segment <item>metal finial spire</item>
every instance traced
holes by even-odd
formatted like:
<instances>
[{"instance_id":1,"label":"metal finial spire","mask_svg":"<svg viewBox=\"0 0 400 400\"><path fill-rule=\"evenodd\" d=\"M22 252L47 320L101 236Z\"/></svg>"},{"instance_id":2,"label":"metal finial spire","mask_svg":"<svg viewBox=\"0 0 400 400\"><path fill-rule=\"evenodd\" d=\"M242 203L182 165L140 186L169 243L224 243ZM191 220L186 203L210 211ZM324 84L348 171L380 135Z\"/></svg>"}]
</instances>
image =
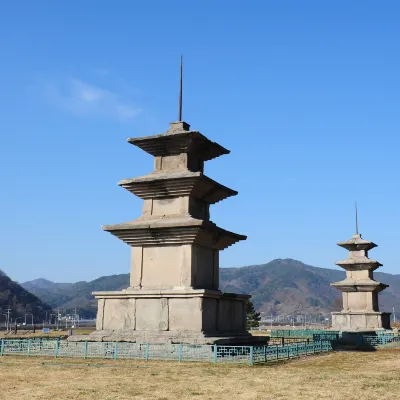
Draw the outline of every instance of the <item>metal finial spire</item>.
<instances>
[{"instance_id":1,"label":"metal finial spire","mask_svg":"<svg viewBox=\"0 0 400 400\"><path fill-rule=\"evenodd\" d=\"M355 202L355 208L356 224L356 234L359 234L358 227L358 213L357 202Z\"/></svg>"},{"instance_id":2,"label":"metal finial spire","mask_svg":"<svg viewBox=\"0 0 400 400\"><path fill-rule=\"evenodd\" d=\"M180 63L180 87L179 104L179 110L178 121L182 121L182 78L183 72L182 74L183 66L183 62L182 60L183 58L181 54Z\"/></svg>"}]
</instances>

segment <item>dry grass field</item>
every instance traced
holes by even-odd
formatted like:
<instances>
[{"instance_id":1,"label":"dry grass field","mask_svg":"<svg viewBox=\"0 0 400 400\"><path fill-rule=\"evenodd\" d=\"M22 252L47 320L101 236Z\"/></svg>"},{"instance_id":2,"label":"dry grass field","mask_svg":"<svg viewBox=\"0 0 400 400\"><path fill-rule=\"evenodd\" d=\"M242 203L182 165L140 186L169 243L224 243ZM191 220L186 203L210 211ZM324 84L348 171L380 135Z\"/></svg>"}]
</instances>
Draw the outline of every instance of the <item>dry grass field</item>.
<instances>
[{"instance_id":1,"label":"dry grass field","mask_svg":"<svg viewBox=\"0 0 400 400\"><path fill-rule=\"evenodd\" d=\"M0 338L16 339L21 338L26 339L43 337L44 338L54 338L62 336L68 336L68 329L60 330L52 330L48 333L43 333L39 327L34 334L31 330L25 330L19 329L16 334L12 333L8 333L8 334L4 331L0 331ZM96 329L94 328L78 328L73 330L73 334L80 335L88 335Z\"/></svg>"},{"instance_id":2,"label":"dry grass field","mask_svg":"<svg viewBox=\"0 0 400 400\"><path fill-rule=\"evenodd\" d=\"M142 399L163 400L194 399L198 400L209 399L233 400L278 399L345 399L350 400L369 399L398 399L400 395L400 351L383 351L373 352L340 352L304 358L288 362L263 366L216 365L212 364L167 362L119 361L90 360L11 357L7 356L0 358L0 399L7 399L94 399L98 400L125 399Z\"/></svg>"},{"instance_id":3,"label":"dry grass field","mask_svg":"<svg viewBox=\"0 0 400 400\"><path fill-rule=\"evenodd\" d=\"M19 330L16 334L8 334L4 331L0 332L0 338L17 339L21 338L25 339L42 337L49 338L57 337L61 336L66 335L67 332L59 331L52 331L48 334L44 334L41 330L37 330L36 334L30 331Z\"/></svg>"}]
</instances>

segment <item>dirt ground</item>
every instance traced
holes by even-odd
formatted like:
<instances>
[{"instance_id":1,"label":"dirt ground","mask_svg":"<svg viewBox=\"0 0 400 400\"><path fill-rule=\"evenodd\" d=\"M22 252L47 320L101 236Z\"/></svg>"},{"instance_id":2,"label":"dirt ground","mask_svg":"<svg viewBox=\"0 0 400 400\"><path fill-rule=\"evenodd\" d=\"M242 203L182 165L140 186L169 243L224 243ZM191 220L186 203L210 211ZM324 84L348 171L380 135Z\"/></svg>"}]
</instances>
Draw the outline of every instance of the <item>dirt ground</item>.
<instances>
[{"instance_id":1,"label":"dirt ground","mask_svg":"<svg viewBox=\"0 0 400 400\"><path fill-rule=\"evenodd\" d=\"M234 400L247 399L345 399L349 400L395 399L400 397L400 351L392 350L384 350L373 352L338 352L263 366L249 366L213 364L126 360L88 360L6 356L0 358L0 399L66 399L70 400L79 399L113 400L118 399L155 399L160 400L195 399L199 400L208 399Z\"/></svg>"}]
</instances>

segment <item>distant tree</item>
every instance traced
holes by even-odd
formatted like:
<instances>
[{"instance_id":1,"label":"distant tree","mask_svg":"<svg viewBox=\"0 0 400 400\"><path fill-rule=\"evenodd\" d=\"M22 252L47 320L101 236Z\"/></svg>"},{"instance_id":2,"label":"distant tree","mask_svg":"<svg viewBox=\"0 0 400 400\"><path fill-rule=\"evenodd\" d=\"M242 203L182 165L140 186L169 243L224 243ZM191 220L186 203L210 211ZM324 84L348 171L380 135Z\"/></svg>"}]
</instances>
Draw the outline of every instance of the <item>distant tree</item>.
<instances>
[{"instance_id":1,"label":"distant tree","mask_svg":"<svg viewBox=\"0 0 400 400\"><path fill-rule=\"evenodd\" d=\"M248 329L252 328L259 327L259 322L261 319L260 313L256 312L254 305L251 300L247 300L246 305L246 328Z\"/></svg>"}]
</instances>

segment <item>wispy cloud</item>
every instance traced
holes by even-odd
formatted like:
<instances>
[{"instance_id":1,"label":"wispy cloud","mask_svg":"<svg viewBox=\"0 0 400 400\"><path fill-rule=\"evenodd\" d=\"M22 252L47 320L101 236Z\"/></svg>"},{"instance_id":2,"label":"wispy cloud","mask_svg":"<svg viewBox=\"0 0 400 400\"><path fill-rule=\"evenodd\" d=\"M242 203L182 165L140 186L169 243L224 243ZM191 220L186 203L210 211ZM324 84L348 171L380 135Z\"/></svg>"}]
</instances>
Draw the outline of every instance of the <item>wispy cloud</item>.
<instances>
[{"instance_id":1,"label":"wispy cloud","mask_svg":"<svg viewBox=\"0 0 400 400\"><path fill-rule=\"evenodd\" d=\"M99 116L117 120L121 122L128 122L134 119L142 112L141 108L131 102L126 100L116 93L112 91L92 85L77 79L71 79L61 84L46 84L46 94L54 104L68 111L78 115Z\"/></svg>"}]
</instances>

